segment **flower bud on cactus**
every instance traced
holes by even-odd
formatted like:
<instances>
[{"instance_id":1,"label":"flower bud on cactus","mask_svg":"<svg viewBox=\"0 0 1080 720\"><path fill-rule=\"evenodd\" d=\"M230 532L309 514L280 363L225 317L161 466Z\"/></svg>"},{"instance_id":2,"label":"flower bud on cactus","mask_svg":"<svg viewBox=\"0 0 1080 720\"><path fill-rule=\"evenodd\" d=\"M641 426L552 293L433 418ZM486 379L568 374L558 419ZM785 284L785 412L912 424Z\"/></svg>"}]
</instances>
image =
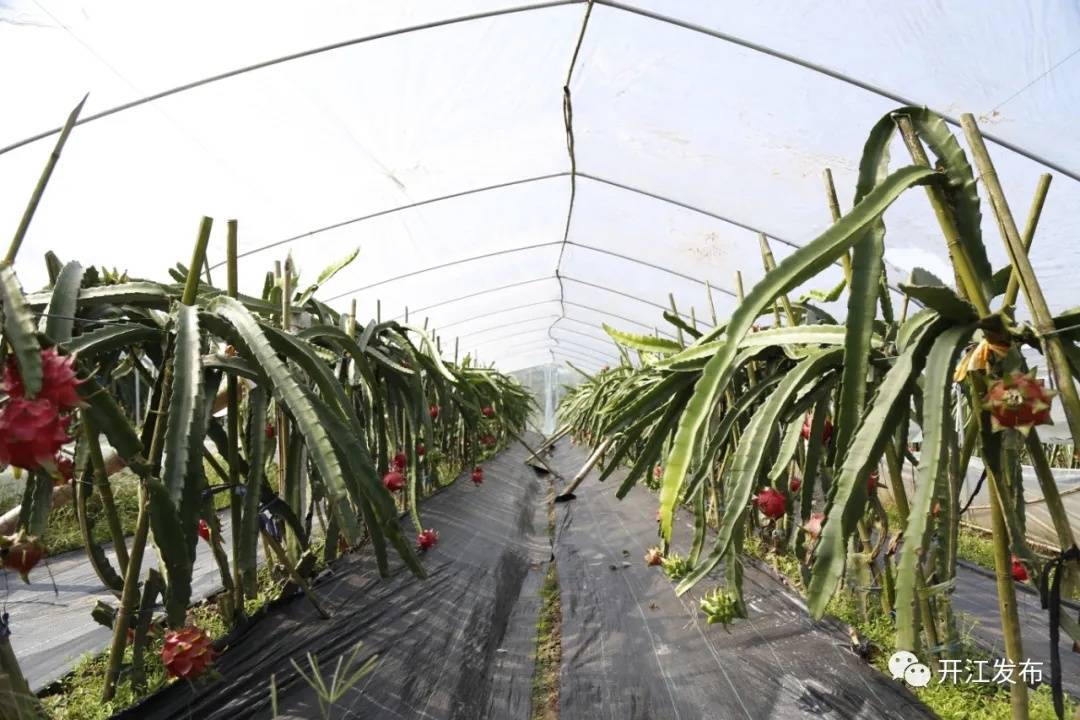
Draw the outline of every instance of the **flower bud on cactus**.
<instances>
[{"instance_id":1,"label":"flower bud on cactus","mask_svg":"<svg viewBox=\"0 0 1080 720\"><path fill-rule=\"evenodd\" d=\"M17 572L25 583L29 583L29 572L38 564L45 554L45 548L37 538L27 535L24 530L16 535L0 538L0 554L3 566L6 570Z\"/></svg>"},{"instance_id":2,"label":"flower bud on cactus","mask_svg":"<svg viewBox=\"0 0 1080 720\"><path fill-rule=\"evenodd\" d=\"M720 623L726 625L734 621L739 615L738 600L734 594L722 588L717 588L702 597L700 605L702 612L706 615L707 623L712 624Z\"/></svg>"},{"instance_id":3,"label":"flower bud on cactus","mask_svg":"<svg viewBox=\"0 0 1080 720\"><path fill-rule=\"evenodd\" d=\"M1025 582L1029 579L1029 575L1025 567L1017 557L1014 554L1011 558L1011 574L1014 581L1019 582Z\"/></svg>"},{"instance_id":4,"label":"flower bud on cactus","mask_svg":"<svg viewBox=\"0 0 1080 720\"><path fill-rule=\"evenodd\" d=\"M392 461L394 468L399 471L403 471L407 467L408 461L407 455L403 452L397 452Z\"/></svg>"},{"instance_id":5,"label":"flower bud on cactus","mask_svg":"<svg viewBox=\"0 0 1080 720\"><path fill-rule=\"evenodd\" d=\"M768 518L774 520L779 518L785 514L787 509L787 501L785 496L778 491L772 488L767 488L758 493L754 500L755 506Z\"/></svg>"},{"instance_id":6,"label":"flower bud on cactus","mask_svg":"<svg viewBox=\"0 0 1080 720\"><path fill-rule=\"evenodd\" d=\"M387 490L391 492L398 492L405 486L405 478L399 471L389 471L383 478L383 483Z\"/></svg>"},{"instance_id":7,"label":"flower bud on cactus","mask_svg":"<svg viewBox=\"0 0 1080 720\"><path fill-rule=\"evenodd\" d=\"M662 466L656 465L653 471L653 475L654 479L659 480L663 477L663 473L664 471Z\"/></svg>"},{"instance_id":8,"label":"flower bud on cactus","mask_svg":"<svg viewBox=\"0 0 1080 720\"><path fill-rule=\"evenodd\" d=\"M495 416L495 411L493 407L489 406L484 406L481 411L482 415L486 418L491 418Z\"/></svg>"},{"instance_id":9,"label":"flower bud on cactus","mask_svg":"<svg viewBox=\"0 0 1080 720\"><path fill-rule=\"evenodd\" d=\"M437 531L433 529L425 529L417 535L417 546L420 551L427 551L434 547L438 541L439 536Z\"/></svg>"},{"instance_id":10,"label":"flower bud on cactus","mask_svg":"<svg viewBox=\"0 0 1080 720\"><path fill-rule=\"evenodd\" d=\"M189 626L177 631L171 631L166 634L160 655L163 665L170 676L190 681L199 677L213 661L216 654L209 636L198 627Z\"/></svg>"},{"instance_id":11,"label":"flower bud on cactus","mask_svg":"<svg viewBox=\"0 0 1080 720\"><path fill-rule=\"evenodd\" d=\"M200 518L198 528L198 534L200 538L207 542L210 542L210 529L208 525L205 520L201 519Z\"/></svg>"},{"instance_id":12,"label":"flower bud on cactus","mask_svg":"<svg viewBox=\"0 0 1080 720\"><path fill-rule=\"evenodd\" d=\"M43 375L42 386L34 399L50 401L59 410L71 409L80 406L81 402L76 388L82 381L78 380L74 370L74 356L60 356L53 347L41 352L42 371ZM25 398L25 390L18 367L13 357L9 357L4 373L3 387L11 398Z\"/></svg>"},{"instance_id":13,"label":"flower bud on cactus","mask_svg":"<svg viewBox=\"0 0 1080 720\"><path fill-rule=\"evenodd\" d=\"M484 472L482 466L476 466L473 470L471 474L471 479L474 484L478 486L483 483L484 477Z\"/></svg>"},{"instance_id":14,"label":"flower bud on cactus","mask_svg":"<svg viewBox=\"0 0 1080 720\"><path fill-rule=\"evenodd\" d=\"M645 555L645 561L648 566L660 566L663 560L663 554L658 547L653 547L648 550Z\"/></svg>"},{"instance_id":15,"label":"flower bud on cactus","mask_svg":"<svg viewBox=\"0 0 1080 720\"><path fill-rule=\"evenodd\" d=\"M1026 435L1034 425L1051 424L1050 413L1052 398L1056 393L1045 388L1042 380L1035 379L1033 374L1025 374L1015 370L1010 375L995 382L990 388L984 398L983 407L990 412L992 427L995 432L1007 428L1014 428Z\"/></svg>"},{"instance_id":16,"label":"flower bud on cactus","mask_svg":"<svg viewBox=\"0 0 1080 720\"><path fill-rule=\"evenodd\" d=\"M70 440L67 431L71 418L60 416L55 405L47 399L28 400L18 397L12 397L0 413L0 462L24 469L53 468L60 448Z\"/></svg>"},{"instance_id":17,"label":"flower bud on cactus","mask_svg":"<svg viewBox=\"0 0 1080 720\"><path fill-rule=\"evenodd\" d=\"M810 538L815 539L820 536L823 522L825 517L824 513L812 513L806 523L802 526L803 529Z\"/></svg>"}]
</instances>

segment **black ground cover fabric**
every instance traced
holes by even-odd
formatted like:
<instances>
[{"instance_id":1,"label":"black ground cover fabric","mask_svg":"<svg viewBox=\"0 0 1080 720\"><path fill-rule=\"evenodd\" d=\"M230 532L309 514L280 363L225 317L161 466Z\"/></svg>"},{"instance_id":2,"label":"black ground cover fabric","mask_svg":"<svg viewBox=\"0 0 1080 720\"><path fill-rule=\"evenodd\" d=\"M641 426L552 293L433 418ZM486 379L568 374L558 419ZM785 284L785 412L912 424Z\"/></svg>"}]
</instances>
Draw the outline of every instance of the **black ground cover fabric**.
<instances>
[{"instance_id":1,"label":"black ground cover fabric","mask_svg":"<svg viewBox=\"0 0 1080 720\"><path fill-rule=\"evenodd\" d=\"M561 720L704 719L708 720L823 718L908 720L934 717L912 694L849 651L847 636L836 622L811 622L803 601L770 573L747 560L743 584L750 616L726 628L707 625L697 606L701 596L720 581L707 579L683 598L675 597L672 584L658 567L646 567L642 557L656 536L656 497L644 488L636 488L621 502L614 495L624 473L618 472L602 485L591 477L576 491L577 499L557 506L555 550L562 604L562 665L560 683ZM564 442L555 451L554 467L568 477L584 463L585 452ZM693 530L683 515L675 532L676 549L685 555Z\"/></svg>"},{"instance_id":2,"label":"black ground cover fabric","mask_svg":"<svg viewBox=\"0 0 1080 720\"><path fill-rule=\"evenodd\" d=\"M522 463L526 453L519 445L485 463L485 483L477 488L465 477L422 504L423 523L440 531L439 544L423 558L429 578L421 581L399 567L390 579L380 579L371 559L360 553L334 563L333 576L317 585L318 595L333 617L320 620L304 597L295 598L256 623L225 652L216 665L223 679L207 686L174 685L120 716L129 718L270 719L270 675L276 676L280 718L320 718L316 695L290 665L293 658L307 671L306 652L315 654L328 680L339 657L348 654L359 640L364 643L361 659L377 652L379 665L336 705L332 718L500 719L529 717L539 595L550 554L545 503L548 481Z\"/></svg>"}]
</instances>

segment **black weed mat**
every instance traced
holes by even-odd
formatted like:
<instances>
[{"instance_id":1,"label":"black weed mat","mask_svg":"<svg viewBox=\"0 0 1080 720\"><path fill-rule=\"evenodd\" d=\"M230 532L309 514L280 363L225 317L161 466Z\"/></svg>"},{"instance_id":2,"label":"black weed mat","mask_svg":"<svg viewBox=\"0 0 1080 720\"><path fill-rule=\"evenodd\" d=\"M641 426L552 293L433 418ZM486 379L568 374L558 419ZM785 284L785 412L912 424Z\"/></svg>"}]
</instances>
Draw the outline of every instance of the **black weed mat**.
<instances>
[{"instance_id":1,"label":"black weed mat","mask_svg":"<svg viewBox=\"0 0 1080 720\"><path fill-rule=\"evenodd\" d=\"M645 566L643 556L656 537L656 497L643 488L636 488L621 502L614 495L624 473L619 472L601 485L592 476L576 491L577 499L556 505L556 559L562 602L562 665L560 683L560 716L561 720L704 719L714 720L816 718L882 720L908 720L935 716L902 686L876 671L848 649L848 638L837 622L811 622L803 601L769 573L747 560L743 585L751 617L727 627L707 625L697 606L702 595L720 581L707 578L685 597L675 597L672 584L659 568ZM554 468L569 477L585 462L585 453L563 441L555 452ZM675 549L685 554L694 528L681 518L675 534Z\"/></svg>"},{"instance_id":2,"label":"black weed mat","mask_svg":"<svg viewBox=\"0 0 1080 720\"><path fill-rule=\"evenodd\" d=\"M206 686L173 685L117 717L146 719L195 718L199 720L271 718L270 678L275 675L280 718L321 718L317 696L289 662L291 658L309 673L306 652L316 655L328 684L338 658L349 655L357 642L364 642L361 660L378 653L378 665L334 706L331 718L425 718L429 719L529 718L539 594L550 556L545 501L548 480L523 464L524 448L511 448L485 464L485 483L477 488L465 477L422 504L423 523L440 531L439 544L423 558L430 577L420 581L398 566L390 579L380 579L371 558L353 555L333 564L333 575L317 586L318 595L333 617L321 620L303 597L297 597L253 624L216 662L223 679Z\"/></svg>"}]
</instances>

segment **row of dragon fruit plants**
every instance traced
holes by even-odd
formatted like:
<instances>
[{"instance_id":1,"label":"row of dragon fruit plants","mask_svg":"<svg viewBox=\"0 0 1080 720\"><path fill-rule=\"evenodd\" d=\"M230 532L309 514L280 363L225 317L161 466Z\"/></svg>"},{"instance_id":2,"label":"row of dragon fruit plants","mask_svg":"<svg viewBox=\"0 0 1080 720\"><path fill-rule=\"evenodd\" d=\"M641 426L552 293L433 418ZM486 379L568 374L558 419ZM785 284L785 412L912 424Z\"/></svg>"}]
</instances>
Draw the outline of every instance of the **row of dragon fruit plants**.
<instances>
[{"instance_id":1,"label":"row of dragon fruit plants","mask_svg":"<svg viewBox=\"0 0 1080 720\"><path fill-rule=\"evenodd\" d=\"M124 681L145 692L147 652L156 653L170 676L191 681L204 672L216 653L204 630L187 624L197 543L209 543L225 591L214 600L228 627L244 621L246 600L256 597L257 547L262 540L272 557L317 604L308 579L321 540L324 561L364 542L385 576L394 557L419 577L425 572L419 556L438 541L438 530L422 525L417 497L471 467L471 482L483 483L483 467L476 462L520 433L535 402L513 378L471 362L442 359L438 340L423 328L391 320L363 323L318 301L316 290L357 254L326 269L312 285L302 290L292 265L267 274L261 298L237 292L236 222L227 223L228 276L225 290L200 279L213 222L202 220L189 266L177 265L167 283L133 279L48 255L49 288L28 295L16 277L15 257L52 168L50 164L0 269L0 301L3 311L3 395L0 411L0 463L11 466L25 485L15 534L0 537L2 567L26 578L48 554L42 542L53 503L72 496L90 567L117 600L94 611L95 619L113 628L102 699L108 701ZM16 717L41 717L41 710L4 634L0 636L0 667ZM123 468L137 476L139 491L133 538L126 544L111 485ZM95 540L93 525L105 521L116 552L114 564ZM409 512L416 539L402 531L399 513ZM144 574L150 542L161 561ZM100 517L88 511L88 500L97 495ZM229 520L225 531L216 508L224 506ZM160 596L164 614L152 612Z\"/></svg>"},{"instance_id":2,"label":"row of dragon fruit plants","mask_svg":"<svg viewBox=\"0 0 1080 720\"><path fill-rule=\"evenodd\" d=\"M602 478L630 466L618 492L620 497L641 481L659 490L658 544L646 562L666 565L683 595L723 563L724 581L701 601L709 622L727 623L748 615L741 588L740 555L749 539L797 562L812 616L820 618L839 587L852 586L863 608L876 604L895 619L895 649L940 656L956 646L961 631L950 598L956 578L961 480L973 455L983 460L991 499L994 558L1006 655L1017 664L1024 657L1013 581L1032 583L1051 608L1080 581L1080 555L1039 434L1053 403L1062 402L1075 448L1080 447L1080 405L1073 377L1080 372L1080 309L1052 316L1027 256L1050 178L1044 175L1023 234L1010 214L976 124L966 115L962 125L1012 262L1006 268L991 268L981 231L981 204L973 168L943 119L924 109L905 107L888 114L873 128L863 154L852 211L842 216L827 172L826 185L835 224L778 264L763 250L767 273L742 299L732 316L703 333L673 312L665 314L684 342L605 329L622 350L625 362L589 378L564 398L559 415L572 434L603 454ZM956 285L919 270L901 284L902 308L890 301L883 255L886 240L885 211L903 192L924 188L938 220L955 271ZM1025 539L1025 509L1020 472L1021 457L1034 466L1062 551L1048 563L1039 562ZM668 557L675 509L681 504L693 509L697 525L689 557ZM846 278L838 287L795 300L788 295L834 263L843 264ZM899 130L913 163L890 173L888 147ZM1027 687L1016 684L1010 697L1013 718L1028 717ZM1023 348L1038 352L1058 393L1030 370ZM1052 610L1049 618L1071 637L1080 641L1080 625L1066 613ZM846 318L841 324L821 308L822 301L841 300L846 292ZM1019 322L1015 307L1021 288L1032 322ZM901 481L905 463L914 468L914 494ZM922 430L919 446L909 445L909 427ZM889 527L888 502L903 527ZM1060 682L1055 682L1055 704L1061 713Z\"/></svg>"}]
</instances>

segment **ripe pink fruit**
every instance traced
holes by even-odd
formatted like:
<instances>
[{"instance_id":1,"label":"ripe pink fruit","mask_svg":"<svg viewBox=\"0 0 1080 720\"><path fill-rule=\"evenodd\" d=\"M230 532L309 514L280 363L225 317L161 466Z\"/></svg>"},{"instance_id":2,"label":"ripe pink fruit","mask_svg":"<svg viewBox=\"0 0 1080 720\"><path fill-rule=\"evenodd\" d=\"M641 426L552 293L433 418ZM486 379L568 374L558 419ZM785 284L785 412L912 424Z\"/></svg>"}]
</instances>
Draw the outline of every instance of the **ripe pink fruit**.
<instances>
[{"instance_id":1,"label":"ripe pink fruit","mask_svg":"<svg viewBox=\"0 0 1080 720\"><path fill-rule=\"evenodd\" d=\"M824 513L812 513L807 521L803 526L804 531L813 539L816 539L820 535L825 517Z\"/></svg>"},{"instance_id":2,"label":"ripe pink fruit","mask_svg":"<svg viewBox=\"0 0 1080 720\"><path fill-rule=\"evenodd\" d=\"M81 402L76 388L80 383L74 370L74 356L60 356L53 347L41 352L43 378L41 390L36 394L36 399L49 401L61 411L79 406ZM3 386L11 398L23 398L26 394L15 358L10 357L5 368Z\"/></svg>"},{"instance_id":3,"label":"ripe pink fruit","mask_svg":"<svg viewBox=\"0 0 1080 720\"><path fill-rule=\"evenodd\" d=\"M491 418L495 416L495 409L491 406L484 406L481 411L482 415L486 418Z\"/></svg>"},{"instance_id":4,"label":"ripe pink fruit","mask_svg":"<svg viewBox=\"0 0 1080 720\"><path fill-rule=\"evenodd\" d=\"M273 441L276 436L276 430L274 424L267 423L265 429L265 433L266 439Z\"/></svg>"},{"instance_id":5,"label":"ripe pink fruit","mask_svg":"<svg viewBox=\"0 0 1080 720\"><path fill-rule=\"evenodd\" d=\"M480 444L484 446L491 447L495 445L497 441L493 435L489 434L484 434L479 439Z\"/></svg>"},{"instance_id":6,"label":"ripe pink fruit","mask_svg":"<svg viewBox=\"0 0 1080 720\"><path fill-rule=\"evenodd\" d=\"M1011 559L1011 570L1012 578L1017 582L1025 582L1030 578L1025 567L1014 554Z\"/></svg>"},{"instance_id":7,"label":"ripe pink fruit","mask_svg":"<svg viewBox=\"0 0 1080 720\"><path fill-rule=\"evenodd\" d=\"M648 566L657 566L661 564L663 559L663 555L659 548L654 547L649 549L645 555L645 561Z\"/></svg>"},{"instance_id":8,"label":"ripe pink fruit","mask_svg":"<svg viewBox=\"0 0 1080 720\"><path fill-rule=\"evenodd\" d=\"M29 536L23 531L16 535L0 538L0 555L2 555L2 564L5 569L17 572L25 583L29 583L28 574L45 555L45 548L37 538Z\"/></svg>"},{"instance_id":9,"label":"ripe pink fruit","mask_svg":"<svg viewBox=\"0 0 1080 720\"><path fill-rule=\"evenodd\" d=\"M802 483L802 479L797 476L792 476L789 482L789 488L791 493L796 493L800 490Z\"/></svg>"},{"instance_id":10,"label":"ripe pink fruit","mask_svg":"<svg viewBox=\"0 0 1080 720\"><path fill-rule=\"evenodd\" d=\"M213 661L216 654L209 636L197 626L189 626L177 631L171 631L166 634L160 655L162 662L170 676L187 680L193 680L201 675Z\"/></svg>"},{"instance_id":11,"label":"ripe pink fruit","mask_svg":"<svg viewBox=\"0 0 1080 720\"><path fill-rule=\"evenodd\" d=\"M801 432L801 437L805 440L809 440L811 432L811 426L813 419L812 414L808 414L805 419ZM828 445L832 435L833 428L830 420L826 418L823 428L822 437L823 444Z\"/></svg>"},{"instance_id":12,"label":"ripe pink fruit","mask_svg":"<svg viewBox=\"0 0 1080 720\"><path fill-rule=\"evenodd\" d=\"M400 491L405 486L405 478L399 471L389 471L383 478L383 483L387 490L394 492Z\"/></svg>"},{"instance_id":13,"label":"ripe pink fruit","mask_svg":"<svg viewBox=\"0 0 1080 720\"><path fill-rule=\"evenodd\" d=\"M1036 380L1034 376L1015 371L1008 376L997 381L989 390L984 398L983 408L990 412L993 430L998 431L1004 428L1015 428L1025 434L1035 425L1051 424L1050 413L1052 398L1055 393L1046 389L1042 380Z\"/></svg>"},{"instance_id":14,"label":"ripe pink fruit","mask_svg":"<svg viewBox=\"0 0 1080 720\"><path fill-rule=\"evenodd\" d=\"M653 472L654 478L658 480L662 478L663 474L663 467L659 465L655 467Z\"/></svg>"},{"instance_id":15,"label":"ripe pink fruit","mask_svg":"<svg viewBox=\"0 0 1080 720\"><path fill-rule=\"evenodd\" d=\"M437 544L439 535L437 531L433 529L425 529L417 535L417 546L421 551L425 551L429 550Z\"/></svg>"},{"instance_id":16,"label":"ripe pink fruit","mask_svg":"<svg viewBox=\"0 0 1080 720\"><path fill-rule=\"evenodd\" d=\"M200 518L198 528L198 534L205 542L210 542L210 529L208 525L205 520L201 519Z\"/></svg>"},{"instance_id":17,"label":"ripe pink fruit","mask_svg":"<svg viewBox=\"0 0 1080 720\"><path fill-rule=\"evenodd\" d=\"M435 404L431 405L429 410L430 418L433 420L438 418L440 413L441 409L439 405Z\"/></svg>"},{"instance_id":18,"label":"ripe pink fruit","mask_svg":"<svg viewBox=\"0 0 1080 720\"><path fill-rule=\"evenodd\" d=\"M408 463L407 455L403 452L399 452L395 454L392 462L395 468L399 471L401 471L405 469Z\"/></svg>"},{"instance_id":19,"label":"ripe pink fruit","mask_svg":"<svg viewBox=\"0 0 1080 720\"><path fill-rule=\"evenodd\" d=\"M482 484L484 479L484 472L482 466L476 466L472 472L471 477L472 482L476 485Z\"/></svg>"},{"instance_id":20,"label":"ripe pink fruit","mask_svg":"<svg viewBox=\"0 0 1080 720\"><path fill-rule=\"evenodd\" d=\"M415 450L418 457L423 457L426 453L426 446L422 443L417 443Z\"/></svg>"},{"instance_id":21,"label":"ripe pink fruit","mask_svg":"<svg viewBox=\"0 0 1080 720\"><path fill-rule=\"evenodd\" d=\"M0 462L28 470L44 467L51 469L61 447L70 440L67 430L71 417L60 417L55 405L47 399L27 400L20 397L13 397L0 412Z\"/></svg>"},{"instance_id":22,"label":"ripe pink fruit","mask_svg":"<svg viewBox=\"0 0 1080 720\"><path fill-rule=\"evenodd\" d=\"M766 517L774 520L784 515L786 511L787 501L785 496L778 491L772 488L767 488L758 493L754 500L754 504Z\"/></svg>"}]
</instances>

